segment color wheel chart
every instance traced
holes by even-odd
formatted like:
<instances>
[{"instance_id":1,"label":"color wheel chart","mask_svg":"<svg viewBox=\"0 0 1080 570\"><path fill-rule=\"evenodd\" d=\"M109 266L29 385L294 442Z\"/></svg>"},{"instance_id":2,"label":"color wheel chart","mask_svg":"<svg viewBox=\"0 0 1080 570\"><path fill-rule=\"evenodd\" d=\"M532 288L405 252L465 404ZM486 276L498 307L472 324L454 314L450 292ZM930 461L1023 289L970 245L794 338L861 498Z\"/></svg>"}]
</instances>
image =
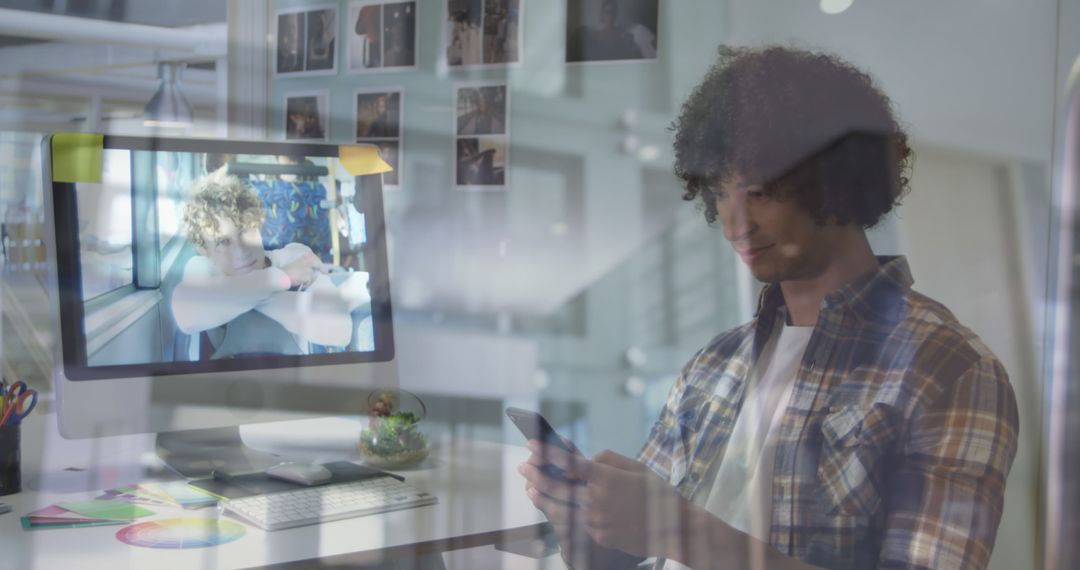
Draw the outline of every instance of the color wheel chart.
<instances>
[{"instance_id":1,"label":"color wheel chart","mask_svg":"<svg viewBox=\"0 0 1080 570\"><path fill-rule=\"evenodd\" d=\"M129 545L151 548L172 549L201 548L220 545L234 541L244 536L246 529L242 524L228 520L193 518L178 518L143 522L131 525L119 530L116 535L117 539Z\"/></svg>"}]
</instances>

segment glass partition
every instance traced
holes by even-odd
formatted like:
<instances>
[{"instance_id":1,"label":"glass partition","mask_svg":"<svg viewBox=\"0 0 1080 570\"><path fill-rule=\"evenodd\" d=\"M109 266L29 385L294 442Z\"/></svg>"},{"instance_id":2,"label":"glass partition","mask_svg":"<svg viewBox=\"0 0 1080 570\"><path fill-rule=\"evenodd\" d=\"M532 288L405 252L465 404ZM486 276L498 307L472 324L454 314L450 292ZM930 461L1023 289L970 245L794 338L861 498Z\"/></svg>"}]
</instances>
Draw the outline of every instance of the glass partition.
<instances>
[{"instance_id":1,"label":"glass partition","mask_svg":"<svg viewBox=\"0 0 1080 570\"><path fill-rule=\"evenodd\" d=\"M135 37L129 28L81 43L66 38L62 28L47 38L0 37L0 216L3 222L5 375L30 378L45 391L50 384L48 317L40 308L45 267L39 137L54 131L372 144L394 169L383 180L401 387L448 404L429 411L428 422L450 432L517 445L525 442L499 411L508 404L538 410L589 455L608 449L633 458L650 439L683 367L716 336L755 319L763 283L734 248L721 220L708 224L703 199L686 200L686 181L675 174L677 122L686 102L717 60L719 46L782 46L835 55L867 75L888 101L914 155L904 175L910 191L867 235L874 254L906 256L917 291L939 302L996 356L1008 377L1018 410L1016 443L989 569L1034 568L1042 561L1047 408L1046 380L1054 353L1046 314L1060 245L1050 229L1055 218L1055 145L1067 66L1080 52L1057 2L950 4L718 0L277 0L265 2L196 2L182 10L166 2L105 2L112 11L75 13L83 3L21 2L18 10L164 28L171 39ZM98 227L88 218L83 242L99 260L83 279L87 300L132 284L131 227ZM148 123L147 105L162 88L178 91L192 114L189 122ZM162 155L156 162L157 180L185 186L195 167ZM163 194L158 205L162 238L178 231L179 214ZM105 160L105 179L130 177L131 167ZM123 199L103 191L92 209L107 210ZM164 61L179 73L157 76Z\"/></svg>"}]
</instances>

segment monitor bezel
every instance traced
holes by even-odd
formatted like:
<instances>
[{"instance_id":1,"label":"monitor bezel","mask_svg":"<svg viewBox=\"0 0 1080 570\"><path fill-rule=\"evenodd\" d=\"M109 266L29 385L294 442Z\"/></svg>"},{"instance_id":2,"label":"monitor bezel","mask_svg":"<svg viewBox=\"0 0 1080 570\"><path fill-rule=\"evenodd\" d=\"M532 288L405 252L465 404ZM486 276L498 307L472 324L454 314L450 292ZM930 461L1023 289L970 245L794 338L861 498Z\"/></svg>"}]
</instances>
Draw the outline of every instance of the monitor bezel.
<instances>
[{"instance_id":1,"label":"monitor bezel","mask_svg":"<svg viewBox=\"0 0 1080 570\"><path fill-rule=\"evenodd\" d=\"M55 246L55 266L59 311L69 318L58 317L63 375L71 381L111 380L128 378L181 377L206 374L391 362L395 354L381 183L377 188L358 191L365 218L369 246L364 250L365 266L385 269L370 272L371 312L376 342L374 351L300 355L266 355L255 358L145 363L97 366L89 366L86 351L84 301L82 297L82 277L79 259L78 216L74 183L53 180L49 171L51 207L53 226L50 230ZM280 155L339 158L339 146L330 144L123 136L104 135L103 150L113 150ZM51 136L45 140L43 152L51 152ZM51 157L44 157L43 164L51 164ZM377 174L362 178L381 177Z\"/></svg>"}]
</instances>

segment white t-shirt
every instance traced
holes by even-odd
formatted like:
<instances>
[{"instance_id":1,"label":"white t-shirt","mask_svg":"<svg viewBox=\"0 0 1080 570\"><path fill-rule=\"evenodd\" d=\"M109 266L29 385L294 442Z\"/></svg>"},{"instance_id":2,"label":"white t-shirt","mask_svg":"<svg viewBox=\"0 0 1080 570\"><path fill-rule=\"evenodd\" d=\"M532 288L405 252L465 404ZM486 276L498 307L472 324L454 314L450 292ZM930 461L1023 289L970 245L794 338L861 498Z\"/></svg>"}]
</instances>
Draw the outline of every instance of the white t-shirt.
<instances>
[{"instance_id":1,"label":"white t-shirt","mask_svg":"<svg viewBox=\"0 0 1080 570\"><path fill-rule=\"evenodd\" d=\"M735 528L767 543L771 523L773 471L779 428L791 396L797 372L814 327L785 326L771 337L751 373L746 395L722 459L711 467L705 481L711 480L711 486L701 485L694 494L693 501ZM686 567L673 561L666 561L665 570L678 570Z\"/></svg>"}]
</instances>

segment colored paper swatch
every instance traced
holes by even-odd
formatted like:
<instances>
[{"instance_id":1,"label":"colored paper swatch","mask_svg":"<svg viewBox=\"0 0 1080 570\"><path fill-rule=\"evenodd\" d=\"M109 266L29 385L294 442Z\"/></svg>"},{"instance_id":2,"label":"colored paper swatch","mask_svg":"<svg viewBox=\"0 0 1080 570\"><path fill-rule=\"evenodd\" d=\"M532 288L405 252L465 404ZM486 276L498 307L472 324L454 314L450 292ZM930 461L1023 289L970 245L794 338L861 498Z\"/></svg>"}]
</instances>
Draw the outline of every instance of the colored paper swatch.
<instances>
[{"instance_id":1,"label":"colored paper swatch","mask_svg":"<svg viewBox=\"0 0 1080 570\"><path fill-rule=\"evenodd\" d=\"M101 182L102 176L102 165L103 135L86 133L57 133L52 136L51 143L52 150L51 157L53 180L61 182Z\"/></svg>"},{"instance_id":2,"label":"colored paper swatch","mask_svg":"<svg viewBox=\"0 0 1080 570\"><path fill-rule=\"evenodd\" d=\"M102 500L91 500L87 501L58 503L58 507L92 518L117 520L124 519L129 520L155 514L151 510L132 504L118 501Z\"/></svg>"},{"instance_id":3,"label":"colored paper swatch","mask_svg":"<svg viewBox=\"0 0 1080 570\"><path fill-rule=\"evenodd\" d=\"M339 145L339 159L343 167L352 175L359 176L389 172L394 169L380 157L378 148L372 145Z\"/></svg>"},{"instance_id":4,"label":"colored paper swatch","mask_svg":"<svg viewBox=\"0 0 1080 570\"><path fill-rule=\"evenodd\" d=\"M156 483L144 483L140 484L132 485L135 493L141 496L150 498L174 506L179 506L179 503L171 496L163 490L161 485Z\"/></svg>"},{"instance_id":5,"label":"colored paper swatch","mask_svg":"<svg viewBox=\"0 0 1080 570\"><path fill-rule=\"evenodd\" d=\"M178 507L189 509L199 508L216 504L218 499L203 493L183 481L160 483L141 483L107 490L95 499L100 500L120 501L151 506Z\"/></svg>"},{"instance_id":6,"label":"colored paper swatch","mask_svg":"<svg viewBox=\"0 0 1080 570\"><path fill-rule=\"evenodd\" d=\"M72 512L54 505L52 505L36 510L27 514L26 516L31 517L47 518L68 519L74 520L77 519L93 519L93 517L89 517Z\"/></svg>"},{"instance_id":7,"label":"colored paper swatch","mask_svg":"<svg viewBox=\"0 0 1080 570\"><path fill-rule=\"evenodd\" d=\"M71 520L25 516L20 519L23 530L43 530L48 529L93 527L94 526L121 525L129 522L122 520L107 520L89 519Z\"/></svg>"},{"instance_id":8,"label":"colored paper swatch","mask_svg":"<svg viewBox=\"0 0 1080 570\"><path fill-rule=\"evenodd\" d=\"M49 529L56 528L75 528L93 526L127 524L129 520L111 520L88 517L61 508L55 505L51 505L27 514L20 519L22 527L27 530Z\"/></svg>"},{"instance_id":9,"label":"colored paper swatch","mask_svg":"<svg viewBox=\"0 0 1080 570\"><path fill-rule=\"evenodd\" d=\"M184 507L189 508L213 505L217 503L218 499L205 493L183 481L160 484L160 489L172 499Z\"/></svg>"},{"instance_id":10,"label":"colored paper swatch","mask_svg":"<svg viewBox=\"0 0 1080 570\"><path fill-rule=\"evenodd\" d=\"M94 499L108 501L121 501L134 504L141 504L155 506L173 507L178 506L174 501L166 501L141 493L124 493L117 489L112 489Z\"/></svg>"},{"instance_id":11,"label":"colored paper swatch","mask_svg":"<svg viewBox=\"0 0 1080 570\"><path fill-rule=\"evenodd\" d=\"M224 519L180 518L150 521L134 524L119 530L116 534L117 539L129 545L151 548L173 549L200 548L221 545L237 540L245 535L247 528L236 522Z\"/></svg>"},{"instance_id":12,"label":"colored paper swatch","mask_svg":"<svg viewBox=\"0 0 1080 570\"><path fill-rule=\"evenodd\" d=\"M155 484L149 483L146 484L132 485L130 492L140 499L145 499L151 501L156 501L165 505L176 506L179 504L171 497Z\"/></svg>"}]
</instances>

